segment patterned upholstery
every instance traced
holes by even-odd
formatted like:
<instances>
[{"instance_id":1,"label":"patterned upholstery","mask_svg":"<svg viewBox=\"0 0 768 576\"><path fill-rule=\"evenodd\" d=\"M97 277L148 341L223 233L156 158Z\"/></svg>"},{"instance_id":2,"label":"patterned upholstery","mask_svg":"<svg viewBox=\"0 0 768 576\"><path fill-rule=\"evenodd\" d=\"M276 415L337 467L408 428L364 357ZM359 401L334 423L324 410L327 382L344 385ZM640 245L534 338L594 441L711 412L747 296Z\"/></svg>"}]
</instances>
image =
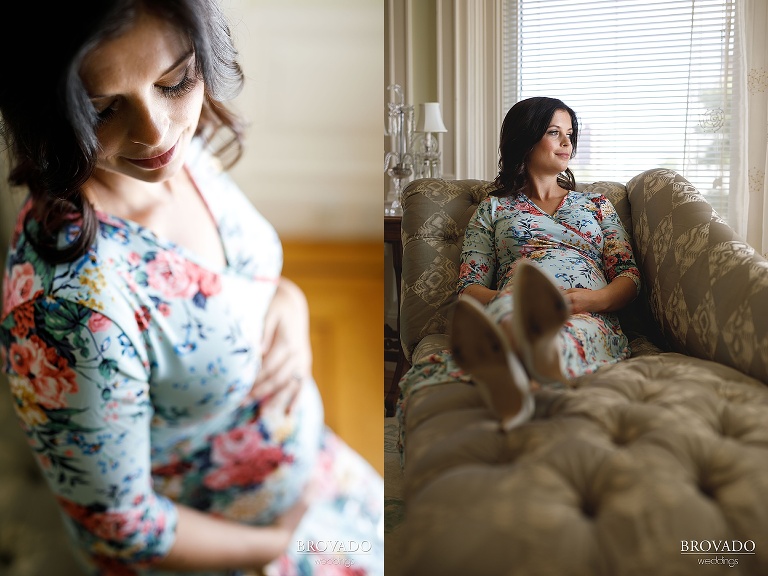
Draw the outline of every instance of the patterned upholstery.
<instances>
[{"instance_id":1,"label":"patterned upholstery","mask_svg":"<svg viewBox=\"0 0 768 576\"><path fill-rule=\"evenodd\" d=\"M477 205L492 188L491 183L477 180L449 181L438 179L420 179L410 183L403 192L402 244L403 249L401 322L401 339L407 360L412 364L419 358L446 347L449 316L456 294L459 261L465 229Z\"/></svg>"},{"instance_id":2,"label":"patterned upholstery","mask_svg":"<svg viewBox=\"0 0 768 576\"><path fill-rule=\"evenodd\" d=\"M603 192L613 203L630 235L646 286L621 321L630 336L633 357L575 381L572 389L537 391L534 419L509 433L501 433L475 388L457 380L417 388L402 405L405 447L402 575L587 575L594 576L712 574L768 575L768 508L763 504L768 488L768 378L765 356L768 351L768 266L717 217L701 195L681 175L660 168L642 173L626 185L602 181L585 187ZM421 180L411 183L404 193L402 341L414 362L437 348L445 348L463 233L475 204L488 192L489 182ZM681 555L683 541L754 544L756 554Z\"/></svg>"},{"instance_id":3,"label":"patterned upholstery","mask_svg":"<svg viewBox=\"0 0 768 576\"><path fill-rule=\"evenodd\" d=\"M638 175L628 183L628 197L632 207L633 234L636 239L636 258L648 285L652 313L666 339L675 350L697 357L716 361L731 366L768 384L768 262L740 239L687 180L675 172L667 170L651 170Z\"/></svg>"}]
</instances>

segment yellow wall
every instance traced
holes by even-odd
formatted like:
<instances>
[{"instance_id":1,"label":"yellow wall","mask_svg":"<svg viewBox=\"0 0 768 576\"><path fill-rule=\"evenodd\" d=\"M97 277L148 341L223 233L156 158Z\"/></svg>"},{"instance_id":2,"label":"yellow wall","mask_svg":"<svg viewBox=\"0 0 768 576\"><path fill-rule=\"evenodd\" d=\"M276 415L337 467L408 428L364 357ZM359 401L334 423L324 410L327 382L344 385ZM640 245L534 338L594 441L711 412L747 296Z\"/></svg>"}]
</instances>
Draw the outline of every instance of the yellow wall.
<instances>
[{"instance_id":1,"label":"yellow wall","mask_svg":"<svg viewBox=\"0 0 768 576\"><path fill-rule=\"evenodd\" d=\"M383 264L383 246L381 241L343 242L308 242L284 240L284 275L298 284L307 296L310 312L310 327L314 364L314 375L323 398L327 424L383 474L383 352L382 315L384 299Z\"/></svg>"}]
</instances>

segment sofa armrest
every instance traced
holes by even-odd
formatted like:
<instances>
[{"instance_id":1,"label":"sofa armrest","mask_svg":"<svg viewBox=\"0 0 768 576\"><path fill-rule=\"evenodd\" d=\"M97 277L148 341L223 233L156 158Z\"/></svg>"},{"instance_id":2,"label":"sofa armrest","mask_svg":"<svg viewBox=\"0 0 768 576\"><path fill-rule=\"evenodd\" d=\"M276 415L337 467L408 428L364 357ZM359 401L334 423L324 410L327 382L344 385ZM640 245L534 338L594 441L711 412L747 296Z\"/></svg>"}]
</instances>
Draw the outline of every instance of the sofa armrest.
<instances>
[{"instance_id":1,"label":"sofa armrest","mask_svg":"<svg viewBox=\"0 0 768 576\"><path fill-rule=\"evenodd\" d=\"M402 225L403 258L402 271L400 336L406 359L412 364L414 360L414 351L421 340L430 335L448 334L450 314L456 295L460 259L465 229L477 205L493 188L492 182L479 180L418 179L410 183L403 192L402 199L403 210ZM441 342L439 338L421 349L434 352Z\"/></svg>"},{"instance_id":2,"label":"sofa armrest","mask_svg":"<svg viewBox=\"0 0 768 576\"><path fill-rule=\"evenodd\" d=\"M693 185L675 171L654 168L635 177L627 184L637 261L647 286L651 312L668 343L676 351L728 365L768 384L768 263L738 236L717 214Z\"/></svg>"},{"instance_id":3,"label":"sofa armrest","mask_svg":"<svg viewBox=\"0 0 768 576\"><path fill-rule=\"evenodd\" d=\"M450 348L450 339L447 333L443 332L436 334L429 334L419 341L412 352L410 361L414 364L429 357L431 355Z\"/></svg>"}]
</instances>

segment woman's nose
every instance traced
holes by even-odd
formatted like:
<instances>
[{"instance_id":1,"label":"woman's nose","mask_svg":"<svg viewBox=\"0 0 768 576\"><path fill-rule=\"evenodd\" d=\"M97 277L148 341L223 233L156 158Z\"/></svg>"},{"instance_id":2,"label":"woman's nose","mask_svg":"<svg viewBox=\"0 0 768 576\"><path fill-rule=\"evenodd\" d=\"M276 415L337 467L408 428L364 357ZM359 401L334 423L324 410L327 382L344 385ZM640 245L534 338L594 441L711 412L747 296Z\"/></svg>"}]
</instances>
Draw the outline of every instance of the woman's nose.
<instances>
[{"instance_id":1,"label":"woman's nose","mask_svg":"<svg viewBox=\"0 0 768 576\"><path fill-rule=\"evenodd\" d=\"M129 129L130 141L150 147L158 146L163 143L165 134L169 125L168 116L161 107L153 106L142 103L136 106Z\"/></svg>"}]
</instances>

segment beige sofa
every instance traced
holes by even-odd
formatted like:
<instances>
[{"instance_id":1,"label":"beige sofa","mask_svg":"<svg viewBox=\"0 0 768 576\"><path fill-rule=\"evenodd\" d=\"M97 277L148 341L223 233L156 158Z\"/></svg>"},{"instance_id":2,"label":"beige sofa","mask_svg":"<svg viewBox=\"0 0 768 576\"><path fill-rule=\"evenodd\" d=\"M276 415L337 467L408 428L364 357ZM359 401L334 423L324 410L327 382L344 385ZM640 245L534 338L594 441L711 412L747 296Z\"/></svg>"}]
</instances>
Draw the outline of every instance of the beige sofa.
<instances>
[{"instance_id":1,"label":"beige sofa","mask_svg":"<svg viewBox=\"0 0 768 576\"><path fill-rule=\"evenodd\" d=\"M645 290L621 317L634 357L575 381L573 389L538 391L534 419L509 433L501 433L472 385L448 378L443 384L420 387L409 371L402 383L407 391L399 407L404 456L403 575L583 575L588 576L722 574L768 575L768 262L741 241L687 180L670 170L655 169L634 177L627 185L603 181L586 187L603 192L614 204L632 239ZM489 193L490 182L423 179L413 182L404 190L402 232L404 244L401 337L408 360L418 368L435 352L446 348L464 229L477 203Z\"/></svg>"}]
</instances>

